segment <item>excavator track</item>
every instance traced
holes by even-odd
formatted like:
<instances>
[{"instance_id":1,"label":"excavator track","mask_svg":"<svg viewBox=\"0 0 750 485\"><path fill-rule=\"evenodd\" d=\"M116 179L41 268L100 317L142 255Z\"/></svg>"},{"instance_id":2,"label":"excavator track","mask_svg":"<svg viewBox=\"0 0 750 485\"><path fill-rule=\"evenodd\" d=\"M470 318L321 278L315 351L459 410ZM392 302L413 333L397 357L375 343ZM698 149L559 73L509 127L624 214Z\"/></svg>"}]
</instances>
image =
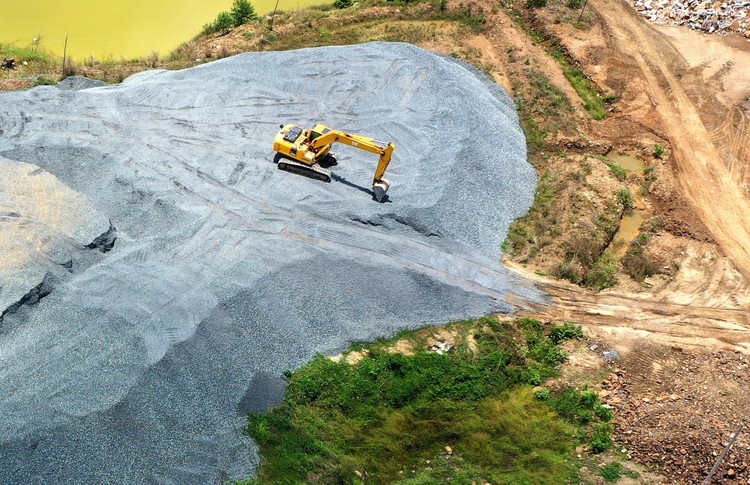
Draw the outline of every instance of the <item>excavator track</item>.
<instances>
[{"instance_id":1,"label":"excavator track","mask_svg":"<svg viewBox=\"0 0 750 485\"><path fill-rule=\"evenodd\" d=\"M297 174L310 178L326 182L331 182L331 172L317 164L310 166L300 163L285 157L282 157L278 160L277 165L278 169Z\"/></svg>"}]
</instances>

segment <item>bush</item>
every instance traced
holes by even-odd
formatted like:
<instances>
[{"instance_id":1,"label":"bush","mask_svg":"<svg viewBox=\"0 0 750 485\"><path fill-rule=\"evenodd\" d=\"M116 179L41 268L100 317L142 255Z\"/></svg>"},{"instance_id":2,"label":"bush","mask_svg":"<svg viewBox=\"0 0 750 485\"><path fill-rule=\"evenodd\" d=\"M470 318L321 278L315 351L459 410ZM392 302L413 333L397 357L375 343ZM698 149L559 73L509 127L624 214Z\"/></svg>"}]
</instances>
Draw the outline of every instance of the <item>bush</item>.
<instances>
[{"instance_id":1,"label":"bush","mask_svg":"<svg viewBox=\"0 0 750 485\"><path fill-rule=\"evenodd\" d=\"M653 152L654 157L659 158L661 158L665 153L665 147L660 144L655 144Z\"/></svg>"},{"instance_id":2,"label":"bush","mask_svg":"<svg viewBox=\"0 0 750 485\"><path fill-rule=\"evenodd\" d=\"M568 0L567 5L568 8L572 9L576 9L580 8L583 4L583 0Z\"/></svg>"},{"instance_id":3,"label":"bush","mask_svg":"<svg viewBox=\"0 0 750 485\"><path fill-rule=\"evenodd\" d=\"M527 8L537 8L546 7L547 3L547 0L527 0L527 5L526 3Z\"/></svg>"},{"instance_id":4,"label":"bush","mask_svg":"<svg viewBox=\"0 0 750 485\"><path fill-rule=\"evenodd\" d=\"M616 461L602 467L601 471L601 475L605 481L610 482L616 482L622 477L623 473L623 469L622 464Z\"/></svg>"},{"instance_id":5,"label":"bush","mask_svg":"<svg viewBox=\"0 0 750 485\"><path fill-rule=\"evenodd\" d=\"M616 198L618 202L623 208L625 210L631 209L635 207L635 199L632 193L629 189L619 189L615 194Z\"/></svg>"},{"instance_id":6,"label":"bush","mask_svg":"<svg viewBox=\"0 0 750 485\"><path fill-rule=\"evenodd\" d=\"M583 335L581 327L571 322L565 322L563 326L553 327L551 331L550 339L554 342L558 344L565 340L576 338L582 338Z\"/></svg>"},{"instance_id":7,"label":"bush","mask_svg":"<svg viewBox=\"0 0 750 485\"><path fill-rule=\"evenodd\" d=\"M232 15L228 12L224 11L225 12L220 12L212 24L207 24L204 28L204 33L208 34L220 32L227 32L233 28L234 24L234 19Z\"/></svg>"},{"instance_id":8,"label":"bush","mask_svg":"<svg viewBox=\"0 0 750 485\"><path fill-rule=\"evenodd\" d=\"M252 4L247 0L234 0L234 2L231 10L231 14L233 21L235 27L257 20L259 18Z\"/></svg>"},{"instance_id":9,"label":"bush","mask_svg":"<svg viewBox=\"0 0 750 485\"><path fill-rule=\"evenodd\" d=\"M335 0L334 2L334 6L339 9L342 9L350 7L354 4L354 0Z\"/></svg>"},{"instance_id":10,"label":"bush","mask_svg":"<svg viewBox=\"0 0 750 485\"><path fill-rule=\"evenodd\" d=\"M591 441L591 448L593 453L600 453L609 449L612 445L612 437L611 439L612 427L608 424L600 423L596 425L594 434Z\"/></svg>"},{"instance_id":11,"label":"bush","mask_svg":"<svg viewBox=\"0 0 750 485\"><path fill-rule=\"evenodd\" d=\"M541 388L534 392L534 396L537 400L544 401L550 399L551 395L550 390L547 388Z\"/></svg>"},{"instance_id":12,"label":"bush","mask_svg":"<svg viewBox=\"0 0 750 485\"><path fill-rule=\"evenodd\" d=\"M610 161L606 161L607 166L609 167L611 171L619 181L625 181L627 177L627 172L621 167L614 162Z\"/></svg>"}]
</instances>

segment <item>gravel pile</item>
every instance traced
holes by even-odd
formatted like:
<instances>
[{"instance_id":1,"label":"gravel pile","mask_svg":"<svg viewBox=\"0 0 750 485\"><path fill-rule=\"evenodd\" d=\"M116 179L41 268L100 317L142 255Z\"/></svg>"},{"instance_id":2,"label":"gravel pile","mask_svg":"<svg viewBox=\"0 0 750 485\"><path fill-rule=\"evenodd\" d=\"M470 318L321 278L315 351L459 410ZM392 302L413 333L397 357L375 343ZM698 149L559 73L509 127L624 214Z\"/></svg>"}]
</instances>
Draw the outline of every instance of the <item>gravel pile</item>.
<instances>
[{"instance_id":1,"label":"gravel pile","mask_svg":"<svg viewBox=\"0 0 750 485\"><path fill-rule=\"evenodd\" d=\"M0 323L0 483L211 483L249 475L258 462L254 446L243 434L244 412L266 408L283 394L282 371L300 366L318 352L335 355L353 340L371 339L408 328L514 309L508 298L542 300L536 289L499 267L500 245L511 221L529 209L535 186L535 173L526 161L525 141L510 96L465 65L406 44L376 43L364 45L241 55L182 71L141 73L116 86L92 87L82 80L0 95L0 156L37 165L86 198L118 230L115 246L89 265L72 267L37 306L22 306ZM275 169L271 144L281 122L310 126L316 122L397 143L388 176L392 183L387 203L374 203L369 192L376 156L341 146L334 179L329 185Z\"/></svg>"},{"instance_id":2,"label":"gravel pile","mask_svg":"<svg viewBox=\"0 0 750 485\"><path fill-rule=\"evenodd\" d=\"M708 33L724 33L735 32L750 38L750 1L746 0L636 0L633 2L634 8L640 13L654 23L685 26Z\"/></svg>"},{"instance_id":3,"label":"gravel pile","mask_svg":"<svg viewBox=\"0 0 750 485\"><path fill-rule=\"evenodd\" d=\"M56 178L35 165L17 162L0 157L0 259L0 326L6 314L16 311L22 304L33 304L46 294L57 279L73 269L74 264L79 269L95 261L101 252L106 252L116 232L105 217L97 211L85 197L69 189Z\"/></svg>"}]
</instances>

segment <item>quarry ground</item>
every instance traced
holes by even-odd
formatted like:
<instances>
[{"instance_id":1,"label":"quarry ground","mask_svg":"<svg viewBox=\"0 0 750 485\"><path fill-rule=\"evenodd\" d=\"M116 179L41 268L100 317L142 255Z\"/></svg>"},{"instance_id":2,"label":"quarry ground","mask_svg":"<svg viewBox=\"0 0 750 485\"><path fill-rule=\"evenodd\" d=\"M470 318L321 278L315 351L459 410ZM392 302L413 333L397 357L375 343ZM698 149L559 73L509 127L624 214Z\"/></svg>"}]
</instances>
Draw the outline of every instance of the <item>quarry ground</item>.
<instances>
[{"instance_id":1,"label":"quarry ground","mask_svg":"<svg viewBox=\"0 0 750 485\"><path fill-rule=\"evenodd\" d=\"M594 0L582 18L557 1L531 15L522 3L509 7L472 4L486 19L482 33L418 19L391 20L388 24L366 24L372 35L413 37L416 44L473 62L519 99L528 138L535 124L545 140L536 147L531 142L531 159L540 174L553 173L558 185L550 210L555 221L537 233L530 246L505 257L508 266L533 279L553 296L553 305L529 309L529 314L550 321L573 321L583 324L594 344L578 349L572 368L582 366L579 382L604 369L615 372L625 384L591 380L590 385L601 388L618 414L618 440L634 459L649 466L668 482L701 481L739 424L747 424L747 397L742 384L748 377L750 306L750 205L748 201L750 145L748 97L750 93L750 43L739 37L709 36L682 28L652 26L621 1ZM616 285L599 292L550 277L568 256L573 242L593 232L611 194L623 186L636 193L636 208L645 211L647 220L658 221L658 229L639 228L626 244L645 232L650 235L645 252L659 270L637 282L619 267ZM560 64L549 54L553 50L563 51L603 93L614 93L618 97L604 120L592 120ZM716 481L750 478L750 438L742 434L716 475ZM624 182L614 179L599 158L616 152L640 158L656 177L647 182L648 173L630 173ZM241 33L205 41L197 50L219 52L232 49ZM545 109L549 91L564 94L574 109ZM285 23L279 23L277 41L256 40L254 49L274 49L274 42L285 43ZM606 363L601 352L615 348L621 359ZM318 19L312 35L329 32L324 19ZM666 153L658 158L653 153L655 145L666 146ZM338 38L334 28L320 42ZM546 79L556 89L539 89Z\"/></svg>"},{"instance_id":2,"label":"quarry ground","mask_svg":"<svg viewBox=\"0 0 750 485\"><path fill-rule=\"evenodd\" d=\"M582 17L561 2L550 2L547 8L529 11L524 4L508 5L499 2L447 3L453 18L434 16L435 7L373 7L341 12L312 11L285 13L276 18L272 35L264 28L242 27L228 34L190 41L170 60L151 59L116 66L92 61L77 66L78 74L117 81L133 72L154 67L180 67L248 50L272 50L376 40L401 40L463 59L481 68L516 97L530 144L530 157L539 174L550 174L550 200L543 212L526 218L523 235L505 258L506 266L535 281L553 297L550 305L526 304L525 312L548 321L573 321L584 325L591 343L574 350L566 378L596 387L618 412L618 440L634 459L651 467L668 482L700 482L739 424L750 424L744 412L750 404L747 397L750 306L750 44L740 37L709 36L681 28L652 26L627 4L612 0L592 0ZM562 264L583 282L606 250L617 251L613 244L619 223L629 212L607 204L621 188L636 193L634 206L650 220L623 242L625 251L643 233L645 263L652 266L648 276L615 264L616 278L602 291L560 280ZM556 52L583 72L601 93L617 95L603 120L593 120L578 91L572 85ZM750 479L750 435L743 433L717 474L716 480ZM645 170L630 171L623 181L614 176L603 159L617 153L641 159ZM30 87L31 82L3 73L0 85L7 89ZM617 359L604 360L603 351L617 350ZM661 157L653 155L656 144L666 147ZM609 218L617 224L602 227L601 220Z\"/></svg>"}]
</instances>

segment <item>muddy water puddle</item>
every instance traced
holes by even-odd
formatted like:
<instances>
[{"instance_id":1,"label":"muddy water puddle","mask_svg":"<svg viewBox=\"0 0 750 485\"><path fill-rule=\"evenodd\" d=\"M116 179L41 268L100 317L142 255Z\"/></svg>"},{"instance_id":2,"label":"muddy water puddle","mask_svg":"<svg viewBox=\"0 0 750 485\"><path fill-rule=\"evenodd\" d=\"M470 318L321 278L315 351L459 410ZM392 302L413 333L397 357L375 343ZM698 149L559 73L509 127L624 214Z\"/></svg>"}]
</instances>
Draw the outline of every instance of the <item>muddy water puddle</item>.
<instances>
[{"instance_id":1,"label":"muddy water puddle","mask_svg":"<svg viewBox=\"0 0 750 485\"><path fill-rule=\"evenodd\" d=\"M624 256L630 244L638 235L641 224L650 217L646 210L634 209L624 215L620 223L619 229L615 235L611 244L615 256L620 257Z\"/></svg>"},{"instance_id":2,"label":"muddy water puddle","mask_svg":"<svg viewBox=\"0 0 750 485\"><path fill-rule=\"evenodd\" d=\"M634 172L643 170L645 166L644 161L632 155L624 154L607 155L607 159L615 163L622 168L628 172Z\"/></svg>"}]
</instances>

